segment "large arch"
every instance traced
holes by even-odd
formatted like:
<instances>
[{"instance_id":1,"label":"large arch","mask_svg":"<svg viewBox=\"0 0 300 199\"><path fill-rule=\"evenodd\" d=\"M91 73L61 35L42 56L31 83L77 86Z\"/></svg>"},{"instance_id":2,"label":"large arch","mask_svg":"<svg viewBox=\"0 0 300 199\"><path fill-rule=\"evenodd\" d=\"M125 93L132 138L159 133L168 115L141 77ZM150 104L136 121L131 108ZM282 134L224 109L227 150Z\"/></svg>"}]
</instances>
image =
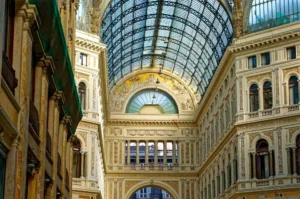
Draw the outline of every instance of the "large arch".
<instances>
[{"instance_id":1,"label":"large arch","mask_svg":"<svg viewBox=\"0 0 300 199\"><path fill-rule=\"evenodd\" d=\"M130 199L131 196L139 190L143 188L150 187L154 187L159 188L167 192L167 193L171 195L172 199L179 199L179 195L178 194L171 186L166 183L160 181L152 180L146 180L148 181L143 181L131 187L125 194L125 199Z\"/></svg>"}]
</instances>

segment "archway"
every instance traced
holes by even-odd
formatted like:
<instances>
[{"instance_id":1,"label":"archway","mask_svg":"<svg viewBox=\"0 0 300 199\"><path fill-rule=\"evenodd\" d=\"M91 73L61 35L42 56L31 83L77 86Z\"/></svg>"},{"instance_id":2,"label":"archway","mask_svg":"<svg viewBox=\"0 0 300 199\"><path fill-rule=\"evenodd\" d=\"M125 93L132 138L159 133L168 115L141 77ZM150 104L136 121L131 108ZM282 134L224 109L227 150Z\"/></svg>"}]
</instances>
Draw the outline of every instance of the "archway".
<instances>
[{"instance_id":1,"label":"archway","mask_svg":"<svg viewBox=\"0 0 300 199\"><path fill-rule=\"evenodd\" d=\"M164 182L156 181L157 182L151 181L144 181L145 182L141 182L130 188L125 195L125 198L127 199L131 199L134 194L140 190L144 188L148 188L149 187L163 190L166 193L173 199L179 199L178 193L168 184Z\"/></svg>"},{"instance_id":2,"label":"archway","mask_svg":"<svg viewBox=\"0 0 300 199\"><path fill-rule=\"evenodd\" d=\"M136 191L129 199L172 199L171 195L166 191L160 188L154 187L145 187Z\"/></svg>"}]
</instances>

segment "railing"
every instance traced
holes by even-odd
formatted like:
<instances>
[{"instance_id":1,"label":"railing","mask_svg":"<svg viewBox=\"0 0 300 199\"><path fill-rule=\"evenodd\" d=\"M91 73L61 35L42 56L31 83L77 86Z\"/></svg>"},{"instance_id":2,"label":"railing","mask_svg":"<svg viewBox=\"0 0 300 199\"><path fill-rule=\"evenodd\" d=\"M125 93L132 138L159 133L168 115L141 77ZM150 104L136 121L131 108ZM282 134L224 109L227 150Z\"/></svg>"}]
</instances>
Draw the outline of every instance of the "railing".
<instances>
[{"instance_id":1,"label":"railing","mask_svg":"<svg viewBox=\"0 0 300 199\"><path fill-rule=\"evenodd\" d=\"M247 114L249 115L249 118L254 118L259 117L259 113L258 112L255 112Z\"/></svg>"},{"instance_id":2,"label":"railing","mask_svg":"<svg viewBox=\"0 0 300 199\"><path fill-rule=\"evenodd\" d=\"M2 59L2 76L6 83L9 88L14 95L15 93L15 88L16 88L18 84L18 80L15 77L15 72L11 65L10 61L9 61L4 52L2 54L3 61Z\"/></svg>"},{"instance_id":3,"label":"railing","mask_svg":"<svg viewBox=\"0 0 300 199\"><path fill-rule=\"evenodd\" d=\"M49 160L53 161L51 159L52 153L51 155L52 148L52 144L51 137L48 131L47 130L46 139L46 156Z\"/></svg>"},{"instance_id":4,"label":"railing","mask_svg":"<svg viewBox=\"0 0 300 199\"><path fill-rule=\"evenodd\" d=\"M35 132L37 137L39 137L39 117L38 112L32 100L30 100L29 116L29 124L33 129Z\"/></svg>"},{"instance_id":5,"label":"railing","mask_svg":"<svg viewBox=\"0 0 300 199\"><path fill-rule=\"evenodd\" d=\"M262 116L267 116L272 115L272 109L267 109L269 110L263 110L262 112Z\"/></svg>"},{"instance_id":6,"label":"railing","mask_svg":"<svg viewBox=\"0 0 300 199\"><path fill-rule=\"evenodd\" d=\"M286 108L288 108L288 112L299 111L299 104L295 104L297 105L291 105Z\"/></svg>"}]
</instances>

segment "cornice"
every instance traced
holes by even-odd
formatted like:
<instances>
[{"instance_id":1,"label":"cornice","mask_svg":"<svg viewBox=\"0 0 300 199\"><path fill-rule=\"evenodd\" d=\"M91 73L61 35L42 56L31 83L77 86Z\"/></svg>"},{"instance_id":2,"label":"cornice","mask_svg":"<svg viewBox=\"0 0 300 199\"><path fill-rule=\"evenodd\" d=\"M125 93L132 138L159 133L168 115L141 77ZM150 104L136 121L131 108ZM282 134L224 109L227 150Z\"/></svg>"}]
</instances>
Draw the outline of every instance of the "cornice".
<instances>
[{"instance_id":1,"label":"cornice","mask_svg":"<svg viewBox=\"0 0 300 199\"><path fill-rule=\"evenodd\" d=\"M179 121L181 120L175 121L171 121L165 120L167 121L155 120L150 121L140 120L110 120L105 124L108 126L132 126L130 125L139 126L158 126L160 127L165 126L169 126L186 127L186 126L191 127L197 127L197 123L196 125L195 121Z\"/></svg>"},{"instance_id":2,"label":"cornice","mask_svg":"<svg viewBox=\"0 0 300 199\"><path fill-rule=\"evenodd\" d=\"M296 25L294 24L288 24L283 26L277 27L263 31L246 35L233 41L233 45L228 48L231 52L236 53L247 50L247 51L252 50L258 47L262 47L279 42L286 42L284 41L289 40L292 38L296 38L300 37L300 23L296 23Z\"/></svg>"},{"instance_id":3,"label":"cornice","mask_svg":"<svg viewBox=\"0 0 300 199\"><path fill-rule=\"evenodd\" d=\"M76 43L77 47L81 47L86 49L95 51L96 52L100 52L104 50L106 50L106 45L99 42L95 42L87 40L87 39L80 38L76 38Z\"/></svg>"}]
</instances>

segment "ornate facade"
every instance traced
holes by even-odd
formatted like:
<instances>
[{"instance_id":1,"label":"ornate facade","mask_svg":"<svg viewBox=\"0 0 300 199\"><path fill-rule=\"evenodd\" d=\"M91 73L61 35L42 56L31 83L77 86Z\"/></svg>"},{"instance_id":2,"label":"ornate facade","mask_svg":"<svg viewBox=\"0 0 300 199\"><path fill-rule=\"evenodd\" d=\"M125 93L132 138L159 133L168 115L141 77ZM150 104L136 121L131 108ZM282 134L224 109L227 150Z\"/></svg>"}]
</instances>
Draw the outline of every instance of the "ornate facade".
<instances>
[{"instance_id":1,"label":"ornate facade","mask_svg":"<svg viewBox=\"0 0 300 199\"><path fill-rule=\"evenodd\" d=\"M0 198L6 199L21 198L68 198L72 198L72 153L75 130L82 116L79 100L74 80L72 63L75 46L74 39L74 32L76 9L76 1L65 1L23 0L17 1L5 0L0 2L0 69L1 73L0 100L0 189Z\"/></svg>"},{"instance_id":2,"label":"ornate facade","mask_svg":"<svg viewBox=\"0 0 300 199\"><path fill-rule=\"evenodd\" d=\"M99 75L100 73L99 66L103 61L99 61L105 53L105 46L100 44L99 43L99 37L79 30L76 31L76 47L75 70L76 84L78 88L79 95L83 112L83 118L78 127L76 133L79 142L76 150L74 147L73 156L73 194L73 198L79 198L99 199L104 198L104 174L103 149L104 141L103 137L104 127L102 109L101 98L102 100Z\"/></svg>"}]
</instances>

